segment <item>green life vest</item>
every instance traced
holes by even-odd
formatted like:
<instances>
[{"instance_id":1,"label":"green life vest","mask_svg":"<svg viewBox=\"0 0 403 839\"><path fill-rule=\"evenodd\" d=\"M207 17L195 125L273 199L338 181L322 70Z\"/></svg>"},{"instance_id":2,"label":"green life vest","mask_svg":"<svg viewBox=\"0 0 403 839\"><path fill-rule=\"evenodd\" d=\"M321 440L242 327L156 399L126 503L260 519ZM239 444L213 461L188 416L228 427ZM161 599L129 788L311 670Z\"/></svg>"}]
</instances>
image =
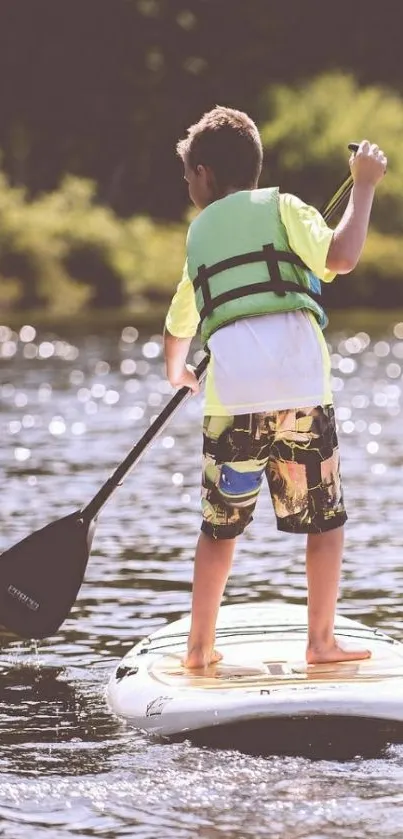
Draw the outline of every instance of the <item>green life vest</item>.
<instances>
[{"instance_id":1,"label":"green life vest","mask_svg":"<svg viewBox=\"0 0 403 839\"><path fill-rule=\"evenodd\" d=\"M279 192L278 187L235 192L207 206L190 225L187 241L187 258L189 275L194 287L197 307L201 321L201 335L204 345L215 331L223 326L242 318L266 314L308 309L313 312L322 328L328 321L320 302L320 282L296 254L291 251L286 230L281 219L279 207Z\"/></svg>"}]
</instances>

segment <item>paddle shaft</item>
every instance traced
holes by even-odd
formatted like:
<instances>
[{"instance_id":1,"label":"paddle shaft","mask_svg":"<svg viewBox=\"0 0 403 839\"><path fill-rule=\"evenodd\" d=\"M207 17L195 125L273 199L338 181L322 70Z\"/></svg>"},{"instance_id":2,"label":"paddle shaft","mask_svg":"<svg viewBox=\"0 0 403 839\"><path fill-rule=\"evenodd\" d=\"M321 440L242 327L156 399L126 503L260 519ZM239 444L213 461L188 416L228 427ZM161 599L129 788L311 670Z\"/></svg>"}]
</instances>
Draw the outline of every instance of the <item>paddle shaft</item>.
<instances>
[{"instance_id":1,"label":"paddle shaft","mask_svg":"<svg viewBox=\"0 0 403 839\"><path fill-rule=\"evenodd\" d=\"M176 393L122 462L100 489L91 501L81 510L84 521L90 522L97 516L118 486L122 484L123 480L147 450L157 435L161 432L178 409L189 397L192 391L187 387L183 387ZM350 173L341 183L332 197L321 209L321 214L327 223L340 207L350 193L353 183L352 175ZM195 373L200 383L205 377L209 359L207 354L195 369ZM350 144L349 148L353 151L357 150L359 144Z\"/></svg>"},{"instance_id":2,"label":"paddle shaft","mask_svg":"<svg viewBox=\"0 0 403 839\"><path fill-rule=\"evenodd\" d=\"M121 484L129 472L147 450L155 438L164 428L172 417L192 393L189 387L181 387L149 427L140 439L86 507L82 511L83 518L89 522L96 517L117 487ZM195 370L196 376L200 383L205 377L210 356L206 354Z\"/></svg>"}]
</instances>

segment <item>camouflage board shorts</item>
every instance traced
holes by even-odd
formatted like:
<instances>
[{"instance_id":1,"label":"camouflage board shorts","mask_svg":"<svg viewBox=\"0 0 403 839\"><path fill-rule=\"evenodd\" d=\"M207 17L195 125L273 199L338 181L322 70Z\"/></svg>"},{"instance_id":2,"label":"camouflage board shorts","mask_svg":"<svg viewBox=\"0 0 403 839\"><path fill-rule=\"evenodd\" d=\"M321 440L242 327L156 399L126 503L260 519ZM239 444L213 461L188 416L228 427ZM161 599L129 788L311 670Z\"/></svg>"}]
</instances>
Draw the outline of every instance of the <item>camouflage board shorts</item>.
<instances>
[{"instance_id":1,"label":"camouflage board shorts","mask_svg":"<svg viewBox=\"0 0 403 839\"><path fill-rule=\"evenodd\" d=\"M240 534L251 521L264 476L267 480L279 530L294 533L319 533L340 527L347 519L344 505L339 464L339 453L333 405L224 417L206 416L204 420L202 509L203 513L202 531L218 539L232 538Z\"/></svg>"}]
</instances>

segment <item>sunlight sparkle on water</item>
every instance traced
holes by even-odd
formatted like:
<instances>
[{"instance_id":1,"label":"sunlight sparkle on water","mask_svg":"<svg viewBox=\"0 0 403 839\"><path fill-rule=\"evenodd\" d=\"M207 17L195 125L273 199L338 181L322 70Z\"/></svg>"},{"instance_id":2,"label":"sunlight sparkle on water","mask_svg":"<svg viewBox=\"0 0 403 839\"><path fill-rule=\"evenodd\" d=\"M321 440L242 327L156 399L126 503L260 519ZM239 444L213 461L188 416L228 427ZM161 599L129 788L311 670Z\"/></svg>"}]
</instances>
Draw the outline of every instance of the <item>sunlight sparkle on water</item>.
<instances>
[{"instance_id":1,"label":"sunlight sparkle on water","mask_svg":"<svg viewBox=\"0 0 403 839\"><path fill-rule=\"evenodd\" d=\"M342 423L342 431L347 434L349 434L353 432L355 428L355 423L349 420Z\"/></svg>"},{"instance_id":2,"label":"sunlight sparkle on water","mask_svg":"<svg viewBox=\"0 0 403 839\"><path fill-rule=\"evenodd\" d=\"M84 434L86 430L86 427L84 423L80 422L73 422L71 426L71 431L73 435L78 436Z\"/></svg>"},{"instance_id":3,"label":"sunlight sparkle on water","mask_svg":"<svg viewBox=\"0 0 403 839\"><path fill-rule=\"evenodd\" d=\"M331 377L331 387L334 392L338 392L344 389L344 381L339 377Z\"/></svg>"},{"instance_id":4,"label":"sunlight sparkle on water","mask_svg":"<svg viewBox=\"0 0 403 839\"><path fill-rule=\"evenodd\" d=\"M341 407L343 406L336 408L335 413L336 418L341 421L347 420L350 419L351 415L351 409L347 407Z\"/></svg>"},{"instance_id":5,"label":"sunlight sparkle on water","mask_svg":"<svg viewBox=\"0 0 403 839\"><path fill-rule=\"evenodd\" d=\"M387 468L385 464L381 463L371 464L371 471L373 474L380 475L384 474L387 470Z\"/></svg>"},{"instance_id":6,"label":"sunlight sparkle on water","mask_svg":"<svg viewBox=\"0 0 403 839\"><path fill-rule=\"evenodd\" d=\"M339 363L339 370L344 374L348 375L354 372L358 364L353 359L349 358L342 358Z\"/></svg>"},{"instance_id":7,"label":"sunlight sparkle on water","mask_svg":"<svg viewBox=\"0 0 403 839\"><path fill-rule=\"evenodd\" d=\"M19 336L20 340L25 343L29 343L35 340L36 334L36 330L33 326L29 325L25 325L20 329Z\"/></svg>"},{"instance_id":8,"label":"sunlight sparkle on water","mask_svg":"<svg viewBox=\"0 0 403 839\"><path fill-rule=\"evenodd\" d=\"M112 389L108 389L103 397L103 401L108 405L114 405L118 403L120 399L120 395L118 391Z\"/></svg>"},{"instance_id":9,"label":"sunlight sparkle on water","mask_svg":"<svg viewBox=\"0 0 403 839\"><path fill-rule=\"evenodd\" d=\"M135 360L131 359L123 359L120 365L120 370L123 375L132 375L135 373L137 365Z\"/></svg>"},{"instance_id":10,"label":"sunlight sparkle on water","mask_svg":"<svg viewBox=\"0 0 403 839\"><path fill-rule=\"evenodd\" d=\"M96 376L102 376L107 375L110 371L110 365L106 362L101 360L96 362L94 371Z\"/></svg>"},{"instance_id":11,"label":"sunlight sparkle on water","mask_svg":"<svg viewBox=\"0 0 403 839\"><path fill-rule=\"evenodd\" d=\"M129 419L135 421L137 421L143 418L144 414L144 409L140 406L136 406L125 409L125 416Z\"/></svg>"},{"instance_id":12,"label":"sunlight sparkle on water","mask_svg":"<svg viewBox=\"0 0 403 839\"><path fill-rule=\"evenodd\" d=\"M384 341L379 341L374 344L373 349L374 353L378 358L382 358L388 356L390 352L390 346L388 342Z\"/></svg>"},{"instance_id":13,"label":"sunlight sparkle on water","mask_svg":"<svg viewBox=\"0 0 403 839\"><path fill-rule=\"evenodd\" d=\"M389 363L386 368L386 373L388 377L393 378L398 378L401 374L401 368L399 364L395 363Z\"/></svg>"},{"instance_id":14,"label":"sunlight sparkle on water","mask_svg":"<svg viewBox=\"0 0 403 839\"><path fill-rule=\"evenodd\" d=\"M386 394L381 392L378 392L374 394L373 399L373 404L378 406L380 407L384 407L387 405L388 399Z\"/></svg>"},{"instance_id":15,"label":"sunlight sparkle on water","mask_svg":"<svg viewBox=\"0 0 403 839\"><path fill-rule=\"evenodd\" d=\"M23 447L18 447L14 449L14 456L17 461L23 462L27 460L31 457L31 453L30 449Z\"/></svg>"},{"instance_id":16,"label":"sunlight sparkle on water","mask_svg":"<svg viewBox=\"0 0 403 839\"><path fill-rule=\"evenodd\" d=\"M138 329L132 326L127 326L123 328L121 335L121 339L123 342L131 344L137 341L139 334Z\"/></svg>"},{"instance_id":17,"label":"sunlight sparkle on water","mask_svg":"<svg viewBox=\"0 0 403 839\"><path fill-rule=\"evenodd\" d=\"M51 434L57 436L65 433L66 429L66 425L64 419L60 416L54 416L49 425L49 430Z\"/></svg>"},{"instance_id":18,"label":"sunlight sparkle on water","mask_svg":"<svg viewBox=\"0 0 403 839\"><path fill-rule=\"evenodd\" d=\"M25 407L28 403L28 398L26 394L21 392L19 392L15 394L14 402L17 407Z\"/></svg>"},{"instance_id":19,"label":"sunlight sparkle on water","mask_svg":"<svg viewBox=\"0 0 403 839\"><path fill-rule=\"evenodd\" d=\"M172 478L171 477L172 483L176 486L180 486L183 484L184 478L183 474L179 472L175 472L177 473L173 473Z\"/></svg>"},{"instance_id":20,"label":"sunlight sparkle on water","mask_svg":"<svg viewBox=\"0 0 403 839\"><path fill-rule=\"evenodd\" d=\"M150 358L148 359L156 358L160 355L161 347L155 342L150 341L144 344L142 351L145 358Z\"/></svg>"},{"instance_id":21,"label":"sunlight sparkle on water","mask_svg":"<svg viewBox=\"0 0 403 839\"><path fill-rule=\"evenodd\" d=\"M22 426L25 428L30 428L35 426L36 422L35 423L35 418L32 414L27 414L23 416L22 421Z\"/></svg>"},{"instance_id":22,"label":"sunlight sparkle on water","mask_svg":"<svg viewBox=\"0 0 403 839\"><path fill-rule=\"evenodd\" d=\"M106 387L104 384L100 383L95 383L91 388L91 393L92 397L96 399L99 398L103 398L106 392Z\"/></svg>"},{"instance_id":23,"label":"sunlight sparkle on water","mask_svg":"<svg viewBox=\"0 0 403 839\"><path fill-rule=\"evenodd\" d=\"M3 358L12 358L16 354L17 350L17 344L13 341L6 341L1 344L0 349L0 353Z\"/></svg>"},{"instance_id":24,"label":"sunlight sparkle on water","mask_svg":"<svg viewBox=\"0 0 403 839\"><path fill-rule=\"evenodd\" d=\"M366 430L367 426L367 422L365 420L359 419L355 424L355 428L358 433L361 433Z\"/></svg>"},{"instance_id":25,"label":"sunlight sparkle on water","mask_svg":"<svg viewBox=\"0 0 403 839\"><path fill-rule=\"evenodd\" d=\"M11 420L13 421L10 421L8 426L10 435L11 434L16 434L20 432L22 425L20 421L16 420Z\"/></svg>"},{"instance_id":26,"label":"sunlight sparkle on water","mask_svg":"<svg viewBox=\"0 0 403 839\"><path fill-rule=\"evenodd\" d=\"M54 346L51 342L45 341L39 344L38 353L39 357L43 359L48 359L53 355L55 350Z\"/></svg>"},{"instance_id":27,"label":"sunlight sparkle on water","mask_svg":"<svg viewBox=\"0 0 403 839\"><path fill-rule=\"evenodd\" d=\"M91 391L90 389L86 387L81 387L77 392L77 400L84 403L88 401L91 397Z\"/></svg>"}]
</instances>

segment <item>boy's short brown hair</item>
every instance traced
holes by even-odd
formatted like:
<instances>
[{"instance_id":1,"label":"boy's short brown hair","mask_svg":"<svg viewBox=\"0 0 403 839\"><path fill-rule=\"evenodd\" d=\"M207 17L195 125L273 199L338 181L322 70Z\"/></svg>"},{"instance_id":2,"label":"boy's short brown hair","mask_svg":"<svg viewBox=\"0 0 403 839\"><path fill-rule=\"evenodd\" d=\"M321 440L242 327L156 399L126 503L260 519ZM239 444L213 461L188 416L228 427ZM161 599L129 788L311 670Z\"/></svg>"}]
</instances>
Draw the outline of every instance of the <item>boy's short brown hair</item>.
<instances>
[{"instance_id":1,"label":"boy's short brown hair","mask_svg":"<svg viewBox=\"0 0 403 839\"><path fill-rule=\"evenodd\" d=\"M190 167L195 170L199 164L210 167L221 190L231 187L242 189L249 189L255 187L261 172L263 153L261 140L258 129L253 121L246 113L223 106L217 106L212 110L204 114L198 122L188 128L188 136L177 143L177 152L182 160L186 159Z\"/></svg>"}]
</instances>

